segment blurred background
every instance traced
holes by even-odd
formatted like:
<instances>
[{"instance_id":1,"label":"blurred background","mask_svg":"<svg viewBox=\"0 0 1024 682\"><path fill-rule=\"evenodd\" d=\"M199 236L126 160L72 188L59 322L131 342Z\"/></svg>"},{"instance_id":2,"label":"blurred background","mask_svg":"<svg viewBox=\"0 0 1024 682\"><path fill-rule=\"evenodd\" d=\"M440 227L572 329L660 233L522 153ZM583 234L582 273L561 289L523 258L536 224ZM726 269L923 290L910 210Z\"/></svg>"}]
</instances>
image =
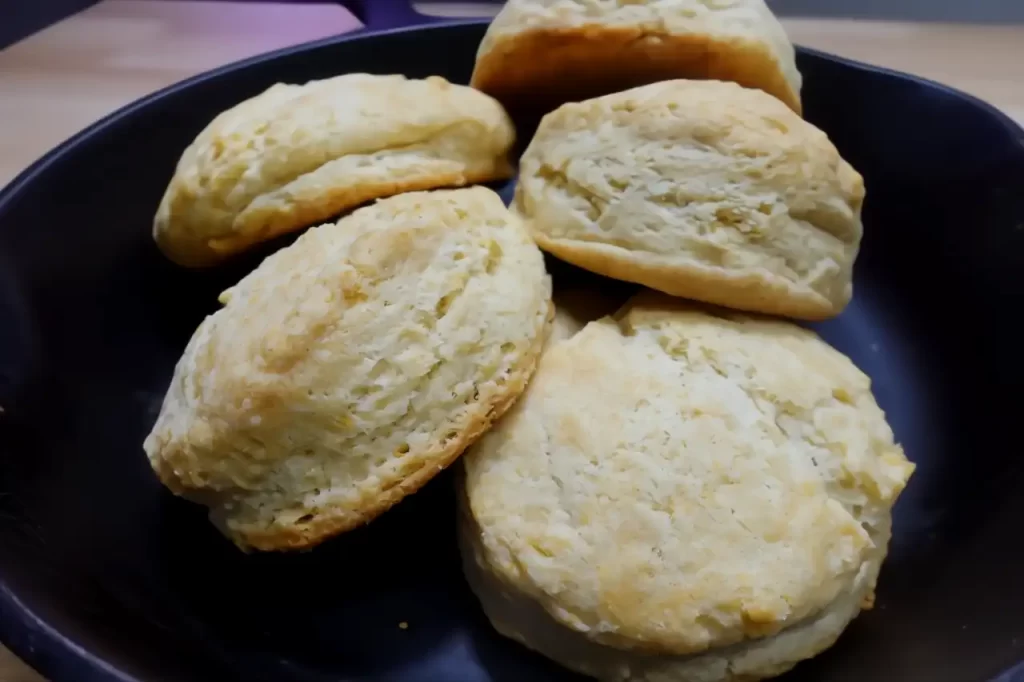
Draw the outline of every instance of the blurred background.
<instances>
[{"instance_id":1,"label":"blurred background","mask_svg":"<svg viewBox=\"0 0 1024 682\"><path fill-rule=\"evenodd\" d=\"M964 22L998 23L1003 22L1024 22L1024 3L1020 0L769 0L768 4L780 15L864 18L891 20Z\"/></svg>"},{"instance_id":2,"label":"blurred background","mask_svg":"<svg viewBox=\"0 0 1024 682\"><path fill-rule=\"evenodd\" d=\"M1024 23L1024 0L767 0L774 11L783 16L823 17L910 21L985 23ZM97 0L0 0L0 49L54 22L97 3ZM430 7L436 5L441 14L469 14L486 15L501 4L501 0L470 2L417 3L433 14ZM274 0L278 3L313 4L346 4L327 0ZM267 2L267 0L206 0L212 2ZM182 0L145 0L151 2L176 2Z\"/></svg>"}]
</instances>

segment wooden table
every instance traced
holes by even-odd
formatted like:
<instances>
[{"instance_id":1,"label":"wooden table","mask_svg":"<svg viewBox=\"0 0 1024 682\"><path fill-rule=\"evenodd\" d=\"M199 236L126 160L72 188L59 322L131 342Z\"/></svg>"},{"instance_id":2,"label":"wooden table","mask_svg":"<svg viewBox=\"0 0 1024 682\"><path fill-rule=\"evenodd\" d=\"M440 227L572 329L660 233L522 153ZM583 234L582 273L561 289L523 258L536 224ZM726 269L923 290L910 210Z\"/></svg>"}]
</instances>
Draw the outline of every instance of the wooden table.
<instances>
[{"instance_id":1,"label":"wooden table","mask_svg":"<svg viewBox=\"0 0 1024 682\"><path fill-rule=\"evenodd\" d=\"M140 0L108 0L0 52L0 186L11 180L20 170L61 141L103 115L147 93L207 69L262 52L356 29L360 24L339 5L289 5ZM871 63L879 64L942 81L990 101L1024 124L1024 26L972 26L828 20L792 19L785 22L794 42ZM41 678L0 647L0 682L41 682ZM452 8L437 6L438 13L450 13Z\"/></svg>"}]
</instances>

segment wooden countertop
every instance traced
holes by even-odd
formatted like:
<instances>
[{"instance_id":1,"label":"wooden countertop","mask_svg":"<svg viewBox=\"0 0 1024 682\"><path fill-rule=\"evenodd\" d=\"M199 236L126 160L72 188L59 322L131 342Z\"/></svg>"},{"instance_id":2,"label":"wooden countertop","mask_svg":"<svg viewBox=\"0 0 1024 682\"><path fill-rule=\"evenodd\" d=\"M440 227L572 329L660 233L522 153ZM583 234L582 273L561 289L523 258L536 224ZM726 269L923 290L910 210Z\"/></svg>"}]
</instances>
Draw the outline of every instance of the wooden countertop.
<instances>
[{"instance_id":1,"label":"wooden countertop","mask_svg":"<svg viewBox=\"0 0 1024 682\"><path fill-rule=\"evenodd\" d=\"M262 52L352 30L359 25L349 12L335 3L325 5L136 0L107 0L0 52L0 121L5 122L0 136L0 187L49 149L99 117L147 93L207 69ZM951 84L995 104L1024 123L1024 26L976 26L805 19L792 19L785 22L794 42L920 75Z\"/></svg>"},{"instance_id":2,"label":"wooden countertop","mask_svg":"<svg viewBox=\"0 0 1024 682\"><path fill-rule=\"evenodd\" d=\"M100 117L152 91L221 64L282 47L353 30L360 24L339 5L289 5L140 0L107 0L0 52L0 185L6 184L23 168L64 139ZM784 21L795 43L939 80L988 100L1024 125L1024 26L976 26L807 19L792 19ZM41 678L0 647L0 682L41 682Z\"/></svg>"}]
</instances>

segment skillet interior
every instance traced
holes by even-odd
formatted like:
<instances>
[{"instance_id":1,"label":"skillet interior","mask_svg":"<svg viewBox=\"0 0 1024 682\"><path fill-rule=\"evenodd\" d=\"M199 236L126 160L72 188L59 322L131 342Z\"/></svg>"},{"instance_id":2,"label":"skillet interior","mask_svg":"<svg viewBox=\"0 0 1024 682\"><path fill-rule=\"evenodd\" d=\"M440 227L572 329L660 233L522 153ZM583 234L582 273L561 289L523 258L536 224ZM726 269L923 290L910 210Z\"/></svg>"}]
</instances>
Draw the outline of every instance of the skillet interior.
<instances>
[{"instance_id":1,"label":"skillet interior","mask_svg":"<svg viewBox=\"0 0 1024 682\"><path fill-rule=\"evenodd\" d=\"M49 155L0 194L0 613L0 638L53 680L356 680L571 680L566 673L492 632L462 581L455 548L451 477L446 474L371 525L301 556L243 556L215 533L200 510L163 492L150 472L140 445L154 418L174 363L200 318L215 309L217 293L253 266L271 247L222 269L198 273L175 268L157 252L149 235L152 215L180 151L215 113L277 81L302 81L350 70L467 80L485 24L474 22L365 37L333 39L240 63L171 88L108 118ZM1010 326L1024 305L1024 140L1021 130L988 106L936 85L802 51L806 116L824 129L867 180L866 239L857 267L855 298L847 313L818 329L873 377L876 394L918 471L895 511L895 535L875 609L857 620L832 651L799 667L787 680L988 680L1024 657L1024 487L1024 461L1018 436L1024 364ZM555 278L587 277L560 265Z\"/></svg>"}]
</instances>

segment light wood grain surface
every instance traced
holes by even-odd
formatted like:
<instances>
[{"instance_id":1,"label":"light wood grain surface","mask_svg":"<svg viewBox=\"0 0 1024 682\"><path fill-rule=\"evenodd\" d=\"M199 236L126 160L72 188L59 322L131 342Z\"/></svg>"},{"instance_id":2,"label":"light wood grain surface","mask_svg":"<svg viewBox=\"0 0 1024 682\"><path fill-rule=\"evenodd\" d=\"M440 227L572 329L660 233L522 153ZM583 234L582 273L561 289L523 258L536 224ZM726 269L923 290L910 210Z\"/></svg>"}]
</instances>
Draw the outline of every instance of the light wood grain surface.
<instances>
[{"instance_id":1,"label":"light wood grain surface","mask_svg":"<svg viewBox=\"0 0 1024 682\"><path fill-rule=\"evenodd\" d=\"M94 120L139 97L184 78L225 63L278 48L353 30L359 23L339 5L288 5L139 0L107 0L0 52L0 186L45 152ZM796 43L945 82L990 101L1024 124L1024 26L974 26L796 19L784 22ZM41 682L41 678L0 647L0 682ZM452 15L451 7L436 5L428 12Z\"/></svg>"},{"instance_id":2,"label":"light wood grain surface","mask_svg":"<svg viewBox=\"0 0 1024 682\"><path fill-rule=\"evenodd\" d=\"M339 5L293 5L155 1L151 0L108 0L0 52L0 177L1 186L39 156L97 118L149 92L215 66L277 48L351 30L359 24ZM789 19L785 23L797 43L941 80L990 101L1024 123L1024 26L972 26L805 19ZM429 11L452 15L454 9L440 4Z\"/></svg>"}]
</instances>

